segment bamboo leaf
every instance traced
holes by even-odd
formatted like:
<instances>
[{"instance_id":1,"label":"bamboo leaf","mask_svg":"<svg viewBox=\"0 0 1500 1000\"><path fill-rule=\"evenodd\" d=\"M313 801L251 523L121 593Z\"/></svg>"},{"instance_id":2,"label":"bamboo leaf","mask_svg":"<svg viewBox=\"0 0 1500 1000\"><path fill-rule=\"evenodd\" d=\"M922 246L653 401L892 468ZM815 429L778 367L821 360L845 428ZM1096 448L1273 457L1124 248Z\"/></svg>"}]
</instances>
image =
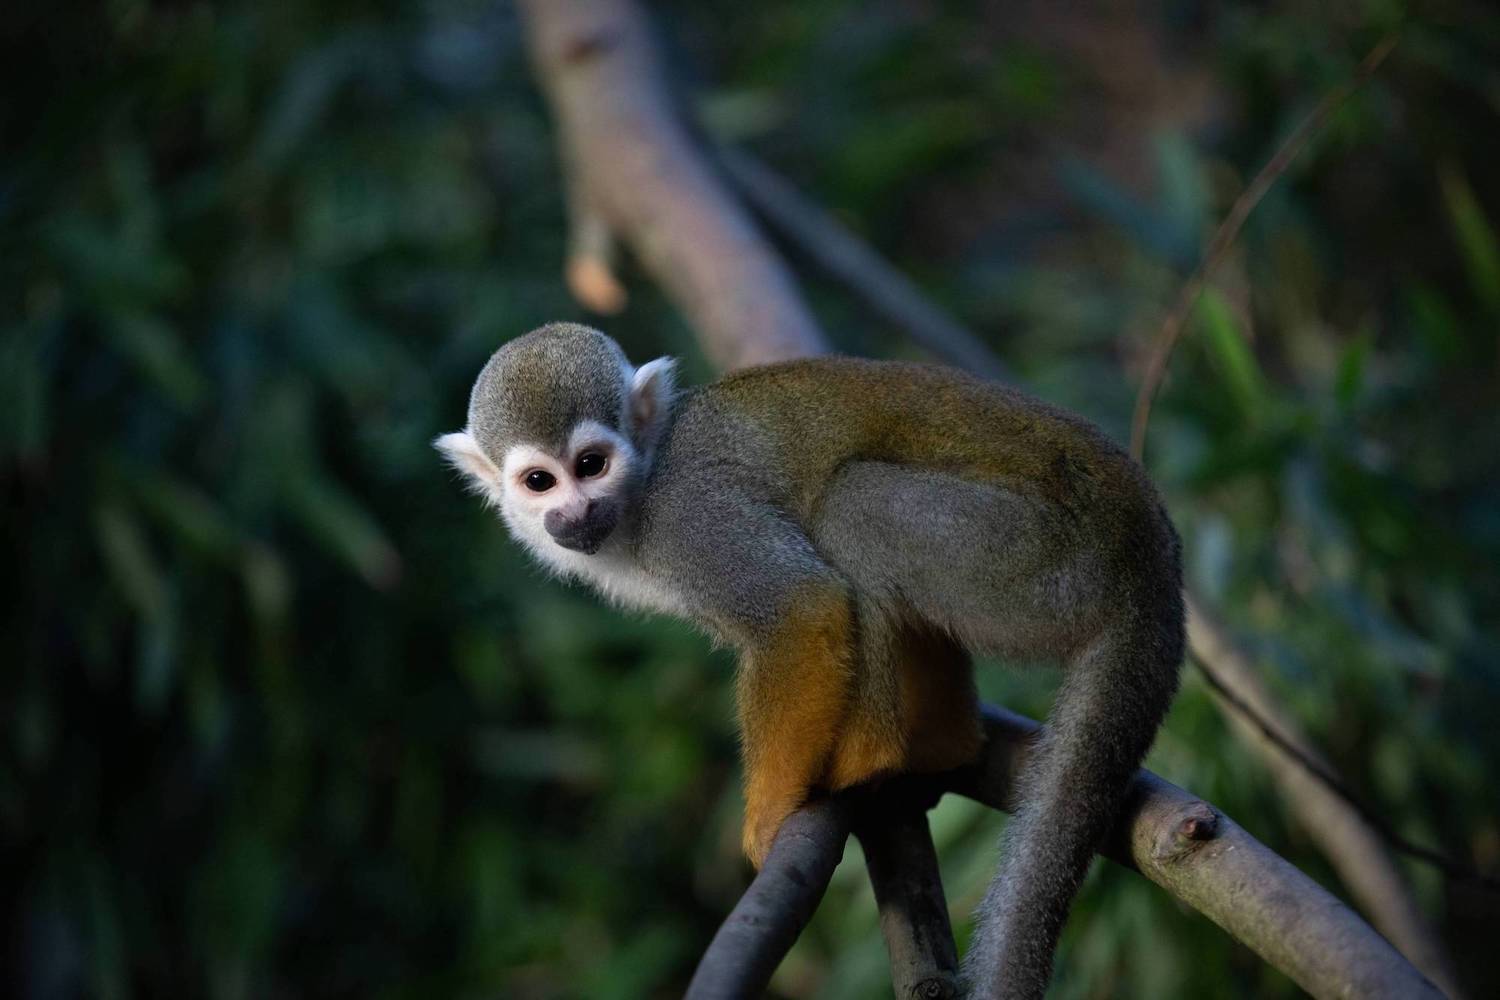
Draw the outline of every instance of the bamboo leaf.
<instances>
[{"instance_id":1,"label":"bamboo leaf","mask_svg":"<svg viewBox=\"0 0 1500 1000\"><path fill-rule=\"evenodd\" d=\"M1480 301L1496 316L1500 318L1500 245L1493 227L1460 168L1450 163L1439 170L1439 179L1450 220L1473 288Z\"/></svg>"},{"instance_id":2,"label":"bamboo leaf","mask_svg":"<svg viewBox=\"0 0 1500 1000\"><path fill-rule=\"evenodd\" d=\"M118 505L108 504L97 509L93 515L96 540L105 565L121 597L144 618L155 621L165 615L168 601L168 590L164 575L151 551L137 518Z\"/></svg>"},{"instance_id":3,"label":"bamboo leaf","mask_svg":"<svg viewBox=\"0 0 1500 1000\"><path fill-rule=\"evenodd\" d=\"M1197 306L1196 315L1205 345L1236 402L1246 415L1254 415L1261 405L1264 395L1262 374L1246 337L1240 330L1226 302L1216 290L1206 288Z\"/></svg>"},{"instance_id":4,"label":"bamboo leaf","mask_svg":"<svg viewBox=\"0 0 1500 1000\"><path fill-rule=\"evenodd\" d=\"M331 552L342 560L370 585L378 589L387 589L395 585L400 575L401 562L399 554L375 521L354 498L334 483L321 476L309 475L295 478L290 486L292 509L308 531Z\"/></svg>"},{"instance_id":5,"label":"bamboo leaf","mask_svg":"<svg viewBox=\"0 0 1500 1000\"><path fill-rule=\"evenodd\" d=\"M175 330L159 317L140 313L129 313L114 318L108 327L111 341L138 369L144 377L167 395L180 409L191 411L197 407L207 390L207 383L183 347Z\"/></svg>"}]
</instances>

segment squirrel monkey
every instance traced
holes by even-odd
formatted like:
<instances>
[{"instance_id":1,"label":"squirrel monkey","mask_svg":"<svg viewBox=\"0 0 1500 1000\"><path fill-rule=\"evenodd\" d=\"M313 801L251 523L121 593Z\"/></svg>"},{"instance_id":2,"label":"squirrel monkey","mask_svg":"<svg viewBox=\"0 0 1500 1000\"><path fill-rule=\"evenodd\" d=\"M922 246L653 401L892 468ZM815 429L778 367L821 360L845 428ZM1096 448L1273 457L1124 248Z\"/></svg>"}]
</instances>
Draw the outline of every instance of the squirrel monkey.
<instances>
[{"instance_id":1,"label":"squirrel monkey","mask_svg":"<svg viewBox=\"0 0 1500 1000\"><path fill-rule=\"evenodd\" d=\"M1178 538L1143 470L1090 423L1010 389L937 366L826 357L744 370L680 395L674 388L674 361L663 357L634 369L614 340L585 326L553 323L507 343L491 357L472 388L466 428L434 443L496 508L515 538L556 574L587 581L619 604L685 617L740 652L736 689L745 771L744 851L758 868L783 821L811 797L901 772L946 770L973 761L982 741L970 653L1059 663L1066 674L1005 834L1001 866L982 903L965 970L974 997L1040 998L1049 980L1055 943L1073 897L1175 692L1184 642Z\"/></svg>"}]
</instances>

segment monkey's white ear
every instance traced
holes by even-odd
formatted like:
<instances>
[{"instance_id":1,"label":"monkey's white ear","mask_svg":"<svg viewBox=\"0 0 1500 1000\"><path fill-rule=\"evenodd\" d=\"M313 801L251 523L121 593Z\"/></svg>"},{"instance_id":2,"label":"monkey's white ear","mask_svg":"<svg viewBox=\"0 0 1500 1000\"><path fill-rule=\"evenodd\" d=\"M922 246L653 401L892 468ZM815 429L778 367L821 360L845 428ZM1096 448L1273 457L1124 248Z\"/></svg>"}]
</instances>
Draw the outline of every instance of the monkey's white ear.
<instances>
[{"instance_id":1,"label":"monkey's white ear","mask_svg":"<svg viewBox=\"0 0 1500 1000\"><path fill-rule=\"evenodd\" d=\"M490 458L481 450L476 441L467 431L443 434L432 442L453 467L470 477L472 488L498 502L501 490L501 473Z\"/></svg>"},{"instance_id":2,"label":"monkey's white ear","mask_svg":"<svg viewBox=\"0 0 1500 1000\"><path fill-rule=\"evenodd\" d=\"M638 443L648 446L653 445L671 407L676 388L676 358L661 357L644 364L634 372L631 382L629 401L630 418Z\"/></svg>"}]
</instances>

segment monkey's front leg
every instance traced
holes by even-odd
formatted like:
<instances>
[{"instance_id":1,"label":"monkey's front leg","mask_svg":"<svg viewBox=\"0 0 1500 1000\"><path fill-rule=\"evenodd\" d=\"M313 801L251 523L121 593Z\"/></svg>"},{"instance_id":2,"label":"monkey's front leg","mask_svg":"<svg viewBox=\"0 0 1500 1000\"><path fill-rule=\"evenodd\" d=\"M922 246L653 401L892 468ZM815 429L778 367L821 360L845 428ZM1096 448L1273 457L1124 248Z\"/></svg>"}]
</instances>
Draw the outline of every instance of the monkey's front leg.
<instances>
[{"instance_id":1,"label":"monkey's front leg","mask_svg":"<svg viewBox=\"0 0 1500 1000\"><path fill-rule=\"evenodd\" d=\"M746 805L743 844L748 858L759 869L783 821L806 802L812 789L823 781L848 709L854 665L852 601L841 587L820 585L803 589L787 602L784 618L765 635L746 647L738 670L737 691L744 760Z\"/></svg>"}]
</instances>

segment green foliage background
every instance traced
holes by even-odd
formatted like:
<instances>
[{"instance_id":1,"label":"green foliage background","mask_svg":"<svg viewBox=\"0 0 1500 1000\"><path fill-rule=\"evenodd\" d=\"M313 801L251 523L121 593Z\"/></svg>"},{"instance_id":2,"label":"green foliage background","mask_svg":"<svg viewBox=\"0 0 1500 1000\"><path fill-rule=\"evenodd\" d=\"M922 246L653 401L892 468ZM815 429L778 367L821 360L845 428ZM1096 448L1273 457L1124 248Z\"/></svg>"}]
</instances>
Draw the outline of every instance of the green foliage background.
<instances>
[{"instance_id":1,"label":"green foliage background","mask_svg":"<svg viewBox=\"0 0 1500 1000\"><path fill-rule=\"evenodd\" d=\"M429 439L461 424L469 381L497 343L544 320L580 316L558 280L565 224L556 154L512 9L483 2L62 3L8 11L0 126L0 468L5 666L0 672L0 817L9 995L33 997L674 996L748 877L736 851L739 804L727 660L683 626L619 615L537 573L438 462ZM1097 91L1134 49L1058 45L1091 18L1012 5L835 0L757 6L716 1L659 8L667 56L710 130L753 146L782 166L974 326L1047 398L1080 409L1123 437L1145 347L1214 221L1279 139L1388 27L1405 22L1400 49L1267 199L1195 320L1153 422L1149 458L1186 540L1190 578L1242 632L1268 679L1355 786L1405 834L1495 870L1500 863L1500 412L1500 16L1479 2L1408 11L1396 0L1145 5L1137 17L1169 82L1192 73L1210 96L1193 126L1144 122L1108 149L1080 138L1120 129ZM1076 906L1053 997L1295 996L1290 983L1138 877L1101 865ZM1215 802L1328 886L1337 882L1191 674L1150 763ZM816 919L776 978L779 994L825 998L885 996L887 971L856 847ZM1500 903L1408 868L1479 997L1500 989L1493 953ZM991 867L999 817L950 801L933 815L954 913L967 914ZM637 274L630 311L608 326L638 358L678 352L694 379L710 375L683 324ZM835 290L809 284L822 316L846 351L912 353ZM986 694L1033 714L1044 712L1052 679L985 670Z\"/></svg>"}]
</instances>

